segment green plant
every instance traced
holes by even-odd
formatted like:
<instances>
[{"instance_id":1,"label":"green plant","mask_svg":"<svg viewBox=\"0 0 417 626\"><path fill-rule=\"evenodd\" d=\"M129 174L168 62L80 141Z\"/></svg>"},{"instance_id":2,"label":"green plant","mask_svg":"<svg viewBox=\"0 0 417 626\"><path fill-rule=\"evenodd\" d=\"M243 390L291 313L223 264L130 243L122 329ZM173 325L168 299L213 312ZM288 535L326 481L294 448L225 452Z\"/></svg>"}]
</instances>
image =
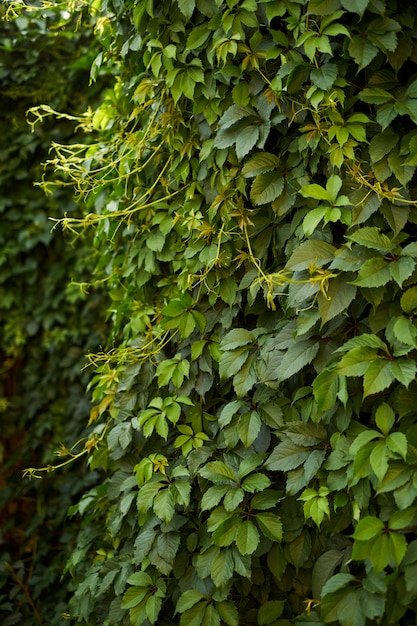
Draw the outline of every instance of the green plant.
<instances>
[{"instance_id":1,"label":"green plant","mask_svg":"<svg viewBox=\"0 0 417 626\"><path fill-rule=\"evenodd\" d=\"M1 119L0 178L1 191L0 264L0 396L1 418L0 462L0 621L5 626L16 624L55 626L66 622L62 617L67 605L69 589L61 580L63 564L72 550L78 528L66 519L66 511L98 478L80 463L54 477L50 474L42 481L28 481L21 475L26 466L51 466L55 461L55 450L63 440L70 445L85 435L85 426L89 413L89 399L85 389L91 376L81 370L86 361L85 352L100 345L104 313L98 288L89 298L69 281L90 278L91 256L91 237L72 241L57 231L52 236L49 217L60 218L67 212L78 212L70 191L63 189L46 198L42 190L33 186L43 175L42 163L47 157L51 141L74 141L74 122L64 121L57 127L49 122L32 132L26 121L26 109L45 100L52 106L74 114L87 106L84 95L89 79L90 56L95 50L85 21L83 30L76 32L72 18L51 7L37 13L22 14L13 21L3 20L7 2L0 7L2 35L0 46ZM90 99L101 84L101 79L90 94Z\"/></svg>"},{"instance_id":2,"label":"green plant","mask_svg":"<svg viewBox=\"0 0 417 626\"><path fill-rule=\"evenodd\" d=\"M115 76L99 107L83 123L88 143L56 145L52 165L77 190L86 215L61 220L62 227L76 231L94 227L95 278L102 281L111 297L109 342L104 352L89 356L94 365L92 422L105 428L105 435L89 457L90 468L107 471L107 478L70 510L83 521L78 543L67 565L76 586L69 611L76 622L90 624L178 624L182 626L326 624L357 626L415 623L417 588L415 581L417 509L415 505L417 296L415 192L416 144L416 25L413 10L393 0L163 0L94 2L95 32L103 48L92 63L92 78L105 66Z\"/></svg>"}]
</instances>

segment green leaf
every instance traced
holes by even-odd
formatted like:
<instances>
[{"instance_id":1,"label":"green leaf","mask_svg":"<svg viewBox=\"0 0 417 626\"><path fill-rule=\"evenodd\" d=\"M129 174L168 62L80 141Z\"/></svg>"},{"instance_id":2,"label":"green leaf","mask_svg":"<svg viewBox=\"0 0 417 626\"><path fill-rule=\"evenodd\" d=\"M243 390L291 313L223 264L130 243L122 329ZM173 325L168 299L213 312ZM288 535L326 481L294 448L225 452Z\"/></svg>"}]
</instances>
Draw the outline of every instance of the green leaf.
<instances>
[{"instance_id":1,"label":"green leaf","mask_svg":"<svg viewBox=\"0 0 417 626\"><path fill-rule=\"evenodd\" d=\"M365 227L357 230L353 235L347 236L348 239L357 243L367 248L377 250L385 254L391 250L393 245L388 236L382 233L378 227Z\"/></svg>"},{"instance_id":2,"label":"green leaf","mask_svg":"<svg viewBox=\"0 0 417 626\"><path fill-rule=\"evenodd\" d=\"M303 221L303 228L305 236L307 237L311 236L314 231L320 222L327 214L328 208L321 206L323 207L318 207L312 210L308 211Z\"/></svg>"},{"instance_id":3,"label":"green leaf","mask_svg":"<svg viewBox=\"0 0 417 626\"><path fill-rule=\"evenodd\" d=\"M242 175L245 177L255 177L261 174L269 172L276 169L280 163L280 159L275 155L270 153L264 152L258 152L247 160L242 170Z\"/></svg>"},{"instance_id":4,"label":"green leaf","mask_svg":"<svg viewBox=\"0 0 417 626\"><path fill-rule=\"evenodd\" d=\"M417 365L415 361L411 360L397 359L391 362L391 370L396 380L406 387L407 387L416 379L417 369Z\"/></svg>"},{"instance_id":5,"label":"green leaf","mask_svg":"<svg viewBox=\"0 0 417 626\"><path fill-rule=\"evenodd\" d=\"M335 370L328 370L324 369L315 379L313 383L313 387L314 397L317 403L319 411L325 411L331 408L335 405L339 386L339 373Z\"/></svg>"},{"instance_id":6,"label":"green leaf","mask_svg":"<svg viewBox=\"0 0 417 626\"><path fill-rule=\"evenodd\" d=\"M317 184L310 184L301 188L300 191L301 195L305 198L310 198L327 201L327 202L331 203L332 199L330 194L328 190L324 188Z\"/></svg>"},{"instance_id":7,"label":"green leaf","mask_svg":"<svg viewBox=\"0 0 417 626\"><path fill-rule=\"evenodd\" d=\"M389 528L395 530L403 530L415 524L416 517L417 511L416 507L410 507L402 511L397 511L393 513L389 520L388 525Z\"/></svg>"},{"instance_id":8,"label":"green leaf","mask_svg":"<svg viewBox=\"0 0 417 626\"><path fill-rule=\"evenodd\" d=\"M240 522L237 530L236 537L236 545L241 555L252 554L256 549L259 543L260 538L258 531L255 526L251 520L245 520Z\"/></svg>"},{"instance_id":9,"label":"green leaf","mask_svg":"<svg viewBox=\"0 0 417 626\"><path fill-rule=\"evenodd\" d=\"M260 626L265 626L271 624L281 616L284 608L285 602L283 601L267 601L262 605L258 611L257 623Z\"/></svg>"},{"instance_id":10,"label":"green leaf","mask_svg":"<svg viewBox=\"0 0 417 626\"><path fill-rule=\"evenodd\" d=\"M284 178L275 170L257 175L251 186L250 195L251 201L256 205L261 205L270 203L278 197L282 193L284 186Z\"/></svg>"},{"instance_id":11,"label":"green leaf","mask_svg":"<svg viewBox=\"0 0 417 626\"><path fill-rule=\"evenodd\" d=\"M360 92L359 96L360 100L369 104L381 104L386 103L394 99L394 96L386 90L376 87L369 87L371 88L366 88Z\"/></svg>"},{"instance_id":12,"label":"green leaf","mask_svg":"<svg viewBox=\"0 0 417 626\"><path fill-rule=\"evenodd\" d=\"M210 35L210 31L206 28L205 24L200 26L197 26L193 28L188 36L186 44L186 48L189 50L194 50L199 48L203 46Z\"/></svg>"},{"instance_id":13,"label":"green leaf","mask_svg":"<svg viewBox=\"0 0 417 626\"><path fill-rule=\"evenodd\" d=\"M364 263L359 271L357 279L354 282L355 285L362 287L369 287L367 288L378 287L386 284L391 280L390 263L382 257L375 257L364 262Z\"/></svg>"},{"instance_id":14,"label":"green leaf","mask_svg":"<svg viewBox=\"0 0 417 626\"><path fill-rule=\"evenodd\" d=\"M216 602L216 607L218 611L220 617L223 622L229 626L239 626L239 617L237 609L233 602L229 600L225 600L220 602Z\"/></svg>"},{"instance_id":15,"label":"green leaf","mask_svg":"<svg viewBox=\"0 0 417 626\"><path fill-rule=\"evenodd\" d=\"M369 4L369 0L341 0L343 8L350 12L357 13L361 18Z\"/></svg>"},{"instance_id":16,"label":"green leaf","mask_svg":"<svg viewBox=\"0 0 417 626\"><path fill-rule=\"evenodd\" d=\"M394 379L391 367L391 362L385 359L377 359L371 362L364 376L364 397L374 394L376 394L390 386Z\"/></svg>"},{"instance_id":17,"label":"green leaf","mask_svg":"<svg viewBox=\"0 0 417 626\"><path fill-rule=\"evenodd\" d=\"M371 452L370 457L370 464L373 471L377 477L380 483L382 481L388 469L388 457L386 445L385 441L381 441L376 443Z\"/></svg>"},{"instance_id":18,"label":"green leaf","mask_svg":"<svg viewBox=\"0 0 417 626\"><path fill-rule=\"evenodd\" d=\"M411 473L410 468L406 468L403 464L399 465L394 463L390 464L389 468L384 478L378 487L378 493L385 493L389 491L393 491L399 487L403 486L409 480Z\"/></svg>"},{"instance_id":19,"label":"green leaf","mask_svg":"<svg viewBox=\"0 0 417 626\"><path fill-rule=\"evenodd\" d=\"M408 445L407 438L403 433L399 432L395 432L390 434L387 438L386 443L387 448L392 452L400 456L405 460L407 455Z\"/></svg>"},{"instance_id":20,"label":"green leaf","mask_svg":"<svg viewBox=\"0 0 417 626\"><path fill-rule=\"evenodd\" d=\"M223 549L213 559L210 569L210 575L216 587L222 588L229 582L233 574L234 566L231 549Z\"/></svg>"},{"instance_id":21,"label":"green leaf","mask_svg":"<svg viewBox=\"0 0 417 626\"><path fill-rule=\"evenodd\" d=\"M246 361L243 366L236 374L233 379L233 385L236 392L236 395L240 398L246 395L258 381L258 378L254 367L255 361L255 354L253 353L248 356Z\"/></svg>"},{"instance_id":22,"label":"green leaf","mask_svg":"<svg viewBox=\"0 0 417 626\"><path fill-rule=\"evenodd\" d=\"M318 598L322 595L322 590L325 584L331 577L334 573L335 569L339 566L343 559L343 552L333 549L321 554L315 562L312 571L312 590L314 598Z\"/></svg>"},{"instance_id":23,"label":"green leaf","mask_svg":"<svg viewBox=\"0 0 417 626\"><path fill-rule=\"evenodd\" d=\"M398 114L395 109L395 105L390 103L381 106L378 108L376 117L378 122L381 126L383 130L386 129L397 116Z\"/></svg>"},{"instance_id":24,"label":"green leaf","mask_svg":"<svg viewBox=\"0 0 417 626\"><path fill-rule=\"evenodd\" d=\"M353 536L354 539L360 541L366 541L381 535L381 534L384 529L384 525L382 521L378 518L371 516L367 516L359 521L354 531Z\"/></svg>"},{"instance_id":25,"label":"green leaf","mask_svg":"<svg viewBox=\"0 0 417 626\"><path fill-rule=\"evenodd\" d=\"M220 358L219 369L220 378L223 379L236 375L244 366L250 356L250 349L245 346L241 348L223 352Z\"/></svg>"},{"instance_id":26,"label":"green leaf","mask_svg":"<svg viewBox=\"0 0 417 626\"><path fill-rule=\"evenodd\" d=\"M212 509L218 505L221 500L228 491L230 486L226 484L219 484L211 487L204 493L201 502L201 510L203 511Z\"/></svg>"},{"instance_id":27,"label":"green leaf","mask_svg":"<svg viewBox=\"0 0 417 626\"><path fill-rule=\"evenodd\" d=\"M341 346L337 351L338 352L350 350L357 347L368 347L373 348L380 349L388 353L387 347L385 343L377 336L373 334L367 333L363 333L351 339L350 339Z\"/></svg>"},{"instance_id":28,"label":"green leaf","mask_svg":"<svg viewBox=\"0 0 417 626\"><path fill-rule=\"evenodd\" d=\"M381 133L374 136L371 141L369 147L369 151L372 161L374 162L378 161L391 152L391 151L397 144L399 140L399 137L390 127Z\"/></svg>"},{"instance_id":29,"label":"green leaf","mask_svg":"<svg viewBox=\"0 0 417 626\"><path fill-rule=\"evenodd\" d=\"M193 605L192 607L182 613L180 621L180 626L202 626L203 621L205 614L208 601L204 601Z\"/></svg>"},{"instance_id":30,"label":"green leaf","mask_svg":"<svg viewBox=\"0 0 417 626\"><path fill-rule=\"evenodd\" d=\"M214 482L219 483L231 481L236 482L236 475L234 471L222 461L211 461L199 470L199 474L205 478Z\"/></svg>"},{"instance_id":31,"label":"green leaf","mask_svg":"<svg viewBox=\"0 0 417 626\"><path fill-rule=\"evenodd\" d=\"M321 89L325 91L331 88L337 77L338 72L338 68L336 64L328 62L321 66L311 71L310 75L311 81Z\"/></svg>"},{"instance_id":32,"label":"green leaf","mask_svg":"<svg viewBox=\"0 0 417 626\"><path fill-rule=\"evenodd\" d=\"M326 595L334 593L344 588L348 587L349 583L353 582L357 579L352 574L344 573L338 573L330 578L325 584L323 588L321 597L324 598Z\"/></svg>"},{"instance_id":33,"label":"green leaf","mask_svg":"<svg viewBox=\"0 0 417 626\"><path fill-rule=\"evenodd\" d=\"M130 609L139 605L146 597L150 592L150 587L145 588L136 586L131 588L130 588L124 593L121 605L122 609Z\"/></svg>"},{"instance_id":34,"label":"green leaf","mask_svg":"<svg viewBox=\"0 0 417 626\"><path fill-rule=\"evenodd\" d=\"M317 355L319 348L319 343L311 340L299 340L287 350L282 359L278 374L280 380L282 381L289 378L311 362Z\"/></svg>"},{"instance_id":35,"label":"green leaf","mask_svg":"<svg viewBox=\"0 0 417 626\"><path fill-rule=\"evenodd\" d=\"M345 275L341 275L331 280L330 279L326 295L320 292L317 298L318 305L321 318L323 325L341 313L345 312L355 298L357 289L355 285L345 282L350 279Z\"/></svg>"},{"instance_id":36,"label":"green leaf","mask_svg":"<svg viewBox=\"0 0 417 626\"><path fill-rule=\"evenodd\" d=\"M390 263L390 272L392 277L399 286L402 287L403 283L411 276L414 271L416 263L413 258L405 257L400 257L399 259Z\"/></svg>"},{"instance_id":37,"label":"green leaf","mask_svg":"<svg viewBox=\"0 0 417 626\"><path fill-rule=\"evenodd\" d=\"M407 548L407 543L406 539L402 534L396 533L391 533L387 536L389 537L390 545L391 556L392 560L397 568L401 563L405 556Z\"/></svg>"},{"instance_id":38,"label":"green leaf","mask_svg":"<svg viewBox=\"0 0 417 626\"><path fill-rule=\"evenodd\" d=\"M345 376L362 376L368 368L370 362L377 358L378 352L375 348L358 346L358 347L353 348L343 356L337 367L337 371Z\"/></svg>"},{"instance_id":39,"label":"green leaf","mask_svg":"<svg viewBox=\"0 0 417 626\"><path fill-rule=\"evenodd\" d=\"M237 487L228 487L227 492L224 498L223 505L227 512L232 512L237 509L237 508L244 498L244 492L243 488Z\"/></svg>"},{"instance_id":40,"label":"green leaf","mask_svg":"<svg viewBox=\"0 0 417 626\"><path fill-rule=\"evenodd\" d=\"M281 496L278 492L271 489L267 489L259 493L255 494L250 503L250 508L254 510L266 510L274 507L277 503L280 500Z\"/></svg>"},{"instance_id":41,"label":"green leaf","mask_svg":"<svg viewBox=\"0 0 417 626\"><path fill-rule=\"evenodd\" d=\"M311 453L310 449L295 445L290 439L286 439L279 444L274 449L265 464L266 467L271 471L281 471L285 472L297 468L305 462Z\"/></svg>"},{"instance_id":42,"label":"green leaf","mask_svg":"<svg viewBox=\"0 0 417 626\"><path fill-rule=\"evenodd\" d=\"M242 489L247 492L253 493L257 491L262 491L268 488L271 484L270 480L265 474L255 473L245 478L241 484Z\"/></svg>"},{"instance_id":43,"label":"green leaf","mask_svg":"<svg viewBox=\"0 0 417 626\"><path fill-rule=\"evenodd\" d=\"M243 459L239 466L238 474L238 478L241 480L255 469L262 465L263 461L265 460L265 456L262 454L252 454L247 457Z\"/></svg>"},{"instance_id":44,"label":"green leaf","mask_svg":"<svg viewBox=\"0 0 417 626\"><path fill-rule=\"evenodd\" d=\"M273 541L281 541L283 536L283 528L282 523L279 517L273 513L267 512L262 513L256 513L255 518L261 531L264 535Z\"/></svg>"},{"instance_id":45,"label":"green leaf","mask_svg":"<svg viewBox=\"0 0 417 626\"><path fill-rule=\"evenodd\" d=\"M237 136L236 141L236 154L238 159L241 159L249 153L252 148L256 145L260 136L259 126L252 125L254 126L246 126L240 130ZM259 176L265 176L264 174Z\"/></svg>"},{"instance_id":46,"label":"green leaf","mask_svg":"<svg viewBox=\"0 0 417 626\"><path fill-rule=\"evenodd\" d=\"M250 331L245 329L240 328L236 328L226 334L221 343L220 346L222 350L232 350L239 347L254 343L256 339L254 334Z\"/></svg>"},{"instance_id":47,"label":"green leaf","mask_svg":"<svg viewBox=\"0 0 417 626\"><path fill-rule=\"evenodd\" d=\"M169 523L172 519L174 515L175 511L175 504L174 499L170 490L168 489L161 489L156 496L154 500L153 507L155 513L160 519L166 523Z\"/></svg>"},{"instance_id":48,"label":"green leaf","mask_svg":"<svg viewBox=\"0 0 417 626\"><path fill-rule=\"evenodd\" d=\"M310 240L303 243L295 249L287 263L286 267L293 271L299 271L308 269L312 265L320 266L329 263L334 257L337 248L321 240Z\"/></svg>"},{"instance_id":49,"label":"green leaf","mask_svg":"<svg viewBox=\"0 0 417 626\"><path fill-rule=\"evenodd\" d=\"M402 316L398 317L393 326L393 331L394 335L398 340L407 345L416 348L417 346L417 330L410 318Z\"/></svg>"},{"instance_id":50,"label":"green leaf","mask_svg":"<svg viewBox=\"0 0 417 626\"><path fill-rule=\"evenodd\" d=\"M410 314L417 309L417 286L413 286L405 291L401 297L400 303L402 309L405 313Z\"/></svg>"},{"instance_id":51,"label":"green leaf","mask_svg":"<svg viewBox=\"0 0 417 626\"><path fill-rule=\"evenodd\" d=\"M127 581L126 579L127 584L134 585L138 587L152 587L153 583L152 578L145 572L139 571L141 572L136 572L128 577Z\"/></svg>"},{"instance_id":52,"label":"green leaf","mask_svg":"<svg viewBox=\"0 0 417 626\"><path fill-rule=\"evenodd\" d=\"M178 6L181 12L187 20L190 19L194 11L195 7L195 0L176 0L178 4Z\"/></svg>"},{"instance_id":53,"label":"green leaf","mask_svg":"<svg viewBox=\"0 0 417 626\"><path fill-rule=\"evenodd\" d=\"M361 200L354 204L352 211L352 226L366 222L381 206L381 201L379 197L376 193L372 192L371 193L367 192Z\"/></svg>"},{"instance_id":54,"label":"green leaf","mask_svg":"<svg viewBox=\"0 0 417 626\"><path fill-rule=\"evenodd\" d=\"M371 561L376 573L380 572L389 565L392 559L391 544L390 539L388 534L382 534L374 543L370 551L369 557Z\"/></svg>"},{"instance_id":55,"label":"green leaf","mask_svg":"<svg viewBox=\"0 0 417 626\"><path fill-rule=\"evenodd\" d=\"M349 43L348 50L349 53L359 67L358 72L368 66L378 53L378 49L371 43L367 37L362 37L359 35L353 37Z\"/></svg>"},{"instance_id":56,"label":"green leaf","mask_svg":"<svg viewBox=\"0 0 417 626\"><path fill-rule=\"evenodd\" d=\"M381 431L385 435L389 433L393 426L395 422L395 414L391 407L385 402L378 406L375 415L375 421L377 426Z\"/></svg>"},{"instance_id":57,"label":"green leaf","mask_svg":"<svg viewBox=\"0 0 417 626\"><path fill-rule=\"evenodd\" d=\"M148 619L151 624L155 624L158 618L162 605L162 598L157 596L156 594L152 594L148 599L146 603L146 615Z\"/></svg>"},{"instance_id":58,"label":"green leaf","mask_svg":"<svg viewBox=\"0 0 417 626\"><path fill-rule=\"evenodd\" d=\"M366 429L368 430L364 430L357 435L351 445L349 451L350 454L356 455L359 450L371 441L377 438L381 438L381 433L375 430L371 429Z\"/></svg>"},{"instance_id":59,"label":"green leaf","mask_svg":"<svg viewBox=\"0 0 417 626\"><path fill-rule=\"evenodd\" d=\"M239 418L237 428L240 439L246 448L252 445L259 433L261 428L261 421L256 411L253 411L242 414Z\"/></svg>"}]
</instances>

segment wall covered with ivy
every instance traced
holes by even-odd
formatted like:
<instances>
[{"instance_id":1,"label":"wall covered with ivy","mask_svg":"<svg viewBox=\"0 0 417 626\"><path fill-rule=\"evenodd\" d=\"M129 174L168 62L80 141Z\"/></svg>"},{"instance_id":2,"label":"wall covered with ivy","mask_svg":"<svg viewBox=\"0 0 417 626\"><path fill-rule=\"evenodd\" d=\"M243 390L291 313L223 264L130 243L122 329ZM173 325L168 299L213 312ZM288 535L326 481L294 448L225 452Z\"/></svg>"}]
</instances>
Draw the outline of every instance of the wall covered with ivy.
<instances>
[{"instance_id":1,"label":"wall covered with ivy","mask_svg":"<svg viewBox=\"0 0 417 626\"><path fill-rule=\"evenodd\" d=\"M91 237L91 288L98 284L108 294L107 342L88 356L93 368L88 467L102 477L69 511L81 530L65 570L75 589L66 612L73 623L93 625L229 626L250 625L297 626L304 623L355 626L415 624L417 608L417 474L416 378L417 322L416 166L417 162L417 25L414 7L392 0L95 0L90 7L97 50L91 64L91 79L109 77L99 106L84 109L77 141L56 141L50 159L55 174L45 180L45 189L71 185L83 214L67 212L59 222L63 232ZM31 115L47 124L48 109L40 105Z\"/></svg>"}]
</instances>

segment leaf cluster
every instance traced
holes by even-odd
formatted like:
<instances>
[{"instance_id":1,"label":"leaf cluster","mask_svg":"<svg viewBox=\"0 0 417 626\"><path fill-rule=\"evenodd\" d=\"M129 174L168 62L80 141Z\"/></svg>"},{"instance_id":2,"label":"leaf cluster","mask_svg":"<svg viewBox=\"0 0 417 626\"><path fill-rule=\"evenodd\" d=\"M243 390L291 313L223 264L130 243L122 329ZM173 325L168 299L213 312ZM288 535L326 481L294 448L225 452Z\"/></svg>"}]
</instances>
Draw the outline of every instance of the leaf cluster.
<instances>
[{"instance_id":1,"label":"leaf cluster","mask_svg":"<svg viewBox=\"0 0 417 626\"><path fill-rule=\"evenodd\" d=\"M71 512L83 516L83 528L67 566L76 587L68 612L81 623L200 626L316 623L360 626L415 623L416 439L415 411L417 366L416 127L417 40L413 7L385 0L186 0L142 1L102 0L94 3L95 34L102 47L91 65L92 80L104 70L115 79L85 123L86 143L55 145L54 169L77 191L85 215L62 220L62 225L77 232L94 226L95 272L109 293L109 342L104 352L91 357L96 366L90 419L104 435L89 457L90 467L108 472L101 484L86 492Z\"/></svg>"}]
</instances>

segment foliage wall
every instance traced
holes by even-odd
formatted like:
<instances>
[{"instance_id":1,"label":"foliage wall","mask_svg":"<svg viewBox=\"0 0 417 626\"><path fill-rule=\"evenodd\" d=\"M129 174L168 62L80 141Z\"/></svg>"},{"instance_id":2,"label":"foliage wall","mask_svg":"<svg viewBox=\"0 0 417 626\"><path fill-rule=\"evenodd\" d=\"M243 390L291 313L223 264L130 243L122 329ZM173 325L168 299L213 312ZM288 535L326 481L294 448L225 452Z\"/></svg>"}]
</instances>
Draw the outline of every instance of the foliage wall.
<instances>
[{"instance_id":1,"label":"foliage wall","mask_svg":"<svg viewBox=\"0 0 417 626\"><path fill-rule=\"evenodd\" d=\"M5 626L14 624L56 626L67 622L60 619L67 606L68 585L61 580L63 565L74 545L76 524L64 522L67 509L95 479L81 463L41 481L22 479L22 469L56 463L55 451L63 440L69 446L84 435L90 406L86 392L88 374L81 374L85 352L101 343L102 308L98 294L87 299L76 286L68 287L70 280L85 280L92 262L89 238L72 242L57 231L52 234L50 217L60 218L67 212L77 211L70 191L63 189L48 197L33 183L43 178L42 162L47 159L51 141L74 141L75 122L67 120L57 125L48 123L32 132L26 121L26 110L43 102L73 115L86 108L85 94L89 79L89 69L94 48L87 27L75 33L75 21L51 8L40 14L27 13L12 21L1 21L0 62L1 108L0 175L0 402L1 410L0 461L0 623Z\"/></svg>"},{"instance_id":2,"label":"foliage wall","mask_svg":"<svg viewBox=\"0 0 417 626\"><path fill-rule=\"evenodd\" d=\"M76 587L69 609L75 623L202 626L250 624L285 626L306 623L352 626L415 624L417 605L416 408L417 291L416 196L417 134L417 28L413 4L381 0L96 0L91 6L101 49L92 64L92 79L104 69L114 75L114 83L84 126L88 146L55 146L55 169L73 186L85 208L84 218L64 218L63 229L94 231L95 280L104 281L112 302L109 312L111 331L106 351L89 357L96 366L90 419L97 433L88 464L107 473L105 480L84 495L71 512L82 524L78 544L66 567Z\"/></svg>"}]
</instances>

